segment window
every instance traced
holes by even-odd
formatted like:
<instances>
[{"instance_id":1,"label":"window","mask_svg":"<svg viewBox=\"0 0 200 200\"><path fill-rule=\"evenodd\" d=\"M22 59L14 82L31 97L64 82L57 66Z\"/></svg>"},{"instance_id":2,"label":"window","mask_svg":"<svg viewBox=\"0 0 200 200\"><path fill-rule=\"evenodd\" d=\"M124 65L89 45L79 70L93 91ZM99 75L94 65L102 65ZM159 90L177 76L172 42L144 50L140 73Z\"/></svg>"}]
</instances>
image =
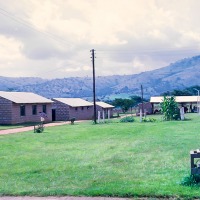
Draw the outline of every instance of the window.
<instances>
[{"instance_id":1,"label":"window","mask_svg":"<svg viewBox=\"0 0 200 200\"><path fill-rule=\"evenodd\" d=\"M87 111L89 108L89 106L87 106Z\"/></svg>"},{"instance_id":2,"label":"window","mask_svg":"<svg viewBox=\"0 0 200 200\"><path fill-rule=\"evenodd\" d=\"M75 111L78 111L78 107L75 107Z\"/></svg>"},{"instance_id":3,"label":"window","mask_svg":"<svg viewBox=\"0 0 200 200\"><path fill-rule=\"evenodd\" d=\"M84 107L81 107L82 110L84 110Z\"/></svg>"},{"instance_id":4,"label":"window","mask_svg":"<svg viewBox=\"0 0 200 200\"><path fill-rule=\"evenodd\" d=\"M46 105L42 105L42 107L43 113L47 113L46 110Z\"/></svg>"},{"instance_id":5,"label":"window","mask_svg":"<svg viewBox=\"0 0 200 200\"><path fill-rule=\"evenodd\" d=\"M21 105L20 108L20 116L25 116L25 105Z\"/></svg>"},{"instance_id":6,"label":"window","mask_svg":"<svg viewBox=\"0 0 200 200\"><path fill-rule=\"evenodd\" d=\"M37 115L37 105L32 105L32 115Z\"/></svg>"}]
</instances>

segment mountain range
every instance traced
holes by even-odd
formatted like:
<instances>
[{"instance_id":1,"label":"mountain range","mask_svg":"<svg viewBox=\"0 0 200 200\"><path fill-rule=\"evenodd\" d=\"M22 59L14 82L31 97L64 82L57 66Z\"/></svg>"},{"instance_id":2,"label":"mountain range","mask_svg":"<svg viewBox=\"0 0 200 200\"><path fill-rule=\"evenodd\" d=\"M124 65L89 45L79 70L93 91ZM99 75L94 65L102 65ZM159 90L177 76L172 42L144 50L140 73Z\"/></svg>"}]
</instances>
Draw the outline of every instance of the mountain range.
<instances>
[{"instance_id":1,"label":"mountain range","mask_svg":"<svg viewBox=\"0 0 200 200\"><path fill-rule=\"evenodd\" d=\"M144 93L144 97L148 98L151 96L159 95L164 92L169 91L176 89L183 89L195 85L200 85L200 56L194 56L194 57L182 59L165 67L158 69L137 74L131 75L124 75L102 76L96 77L96 95L99 99L106 100L115 98L120 97L127 97L133 95L141 95L141 85L143 85ZM32 77L22 77L16 78L8 77L4 77L0 76L0 90L7 91L18 91L33 92L38 94L49 98L58 97L77 97L89 99L91 98L93 94L92 90L93 84L92 77L72 77L68 78L56 79L49 80L40 78Z\"/></svg>"}]
</instances>

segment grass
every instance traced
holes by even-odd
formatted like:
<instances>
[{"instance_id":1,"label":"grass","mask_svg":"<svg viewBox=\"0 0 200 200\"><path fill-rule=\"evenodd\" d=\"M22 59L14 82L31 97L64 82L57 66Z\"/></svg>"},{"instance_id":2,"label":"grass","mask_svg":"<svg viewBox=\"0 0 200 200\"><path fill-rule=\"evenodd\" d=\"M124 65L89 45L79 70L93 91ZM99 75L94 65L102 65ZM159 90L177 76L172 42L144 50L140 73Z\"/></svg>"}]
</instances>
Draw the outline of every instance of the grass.
<instances>
[{"instance_id":1,"label":"grass","mask_svg":"<svg viewBox=\"0 0 200 200\"><path fill-rule=\"evenodd\" d=\"M31 195L42 196L53 195L118 196L122 197L135 196L164 197L168 196L193 198L200 197L200 188L180 185L181 180L190 173L190 150L199 148L200 128L200 117L196 114L191 114L186 117L191 120L182 121L164 122L160 122L160 116L156 116L158 121L151 123L139 123L139 118L136 119L134 123L118 123L117 119L114 123L110 123L94 125L91 123L84 123L46 128L44 133L38 133L28 132L16 134L0 136L0 195Z\"/></svg>"},{"instance_id":2,"label":"grass","mask_svg":"<svg viewBox=\"0 0 200 200\"><path fill-rule=\"evenodd\" d=\"M4 130L8 129L19 128L24 127L21 125L0 125L0 130Z\"/></svg>"},{"instance_id":3,"label":"grass","mask_svg":"<svg viewBox=\"0 0 200 200\"><path fill-rule=\"evenodd\" d=\"M36 124L36 122L27 122L29 123L25 123L13 125L0 125L0 130L12 129L16 128L20 128L30 126L32 126Z\"/></svg>"}]
</instances>

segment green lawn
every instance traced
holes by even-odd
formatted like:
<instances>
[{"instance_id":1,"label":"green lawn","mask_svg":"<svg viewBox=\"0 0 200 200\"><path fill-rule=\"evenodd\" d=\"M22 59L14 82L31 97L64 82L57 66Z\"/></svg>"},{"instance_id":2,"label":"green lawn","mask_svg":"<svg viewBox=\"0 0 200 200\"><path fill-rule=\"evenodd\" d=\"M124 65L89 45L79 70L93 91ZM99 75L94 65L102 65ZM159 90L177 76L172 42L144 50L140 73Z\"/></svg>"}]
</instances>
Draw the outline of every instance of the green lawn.
<instances>
[{"instance_id":1,"label":"green lawn","mask_svg":"<svg viewBox=\"0 0 200 200\"><path fill-rule=\"evenodd\" d=\"M32 126L38 123L33 122L29 122L27 123L12 125L0 125L0 130L12 129L16 128L20 128L30 126Z\"/></svg>"},{"instance_id":2,"label":"green lawn","mask_svg":"<svg viewBox=\"0 0 200 200\"><path fill-rule=\"evenodd\" d=\"M157 116L157 122L151 123L139 123L139 118L133 123L116 123L118 122L95 125L91 123L84 123L46 128L44 133L36 133L30 132L0 136L0 195L75 195L98 196L149 196L154 197L159 196L171 196L200 197L200 188L183 186L179 184L183 177L188 176L190 172L190 157L189 153L191 149L196 149L200 147L200 117L196 114L188 114L187 118L192 120L172 122L160 122L160 116Z\"/></svg>"},{"instance_id":3,"label":"green lawn","mask_svg":"<svg viewBox=\"0 0 200 200\"><path fill-rule=\"evenodd\" d=\"M0 125L0 130L3 130L10 129L24 127L21 125Z\"/></svg>"}]
</instances>

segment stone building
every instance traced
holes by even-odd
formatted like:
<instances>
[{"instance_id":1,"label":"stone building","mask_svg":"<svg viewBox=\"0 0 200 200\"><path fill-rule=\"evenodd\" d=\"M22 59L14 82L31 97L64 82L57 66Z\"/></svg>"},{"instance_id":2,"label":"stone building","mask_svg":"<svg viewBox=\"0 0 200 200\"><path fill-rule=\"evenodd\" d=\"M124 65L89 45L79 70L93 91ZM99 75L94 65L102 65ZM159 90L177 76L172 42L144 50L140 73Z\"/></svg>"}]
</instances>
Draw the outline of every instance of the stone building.
<instances>
[{"instance_id":1,"label":"stone building","mask_svg":"<svg viewBox=\"0 0 200 200\"><path fill-rule=\"evenodd\" d=\"M108 117L109 114L111 118L113 115L113 110L114 106L111 105L104 102L96 102L97 113L99 110L101 112L101 117L104 117L102 115L103 115L103 111L104 112L104 116L105 118L109 118Z\"/></svg>"},{"instance_id":2,"label":"stone building","mask_svg":"<svg viewBox=\"0 0 200 200\"><path fill-rule=\"evenodd\" d=\"M151 103L149 102L142 102L144 103L139 103L138 106L138 110L137 115L139 115L141 109L142 110L143 109L144 114L153 114L153 108Z\"/></svg>"},{"instance_id":3,"label":"stone building","mask_svg":"<svg viewBox=\"0 0 200 200\"><path fill-rule=\"evenodd\" d=\"M80 98L53 98L54 104L53 102L52 117L53 121L67 121L73 118L74 118L77 120L89 120L93 119L93 104L87 101Z\"/></svg>"},{"instance_id":4,"label":"stone building","mask_svg":"<svg viewBox=\"0 0 200 200\"><path fill-rule=\"evenodd\" d=\"M52 101L46 98L33 93L23 92L10 92L0 91L0 124L16 124L30 122L40 122L42 114L44 118L45 116L45 121L48 122L52 121Z\"/></svg>"}]
</instances>

